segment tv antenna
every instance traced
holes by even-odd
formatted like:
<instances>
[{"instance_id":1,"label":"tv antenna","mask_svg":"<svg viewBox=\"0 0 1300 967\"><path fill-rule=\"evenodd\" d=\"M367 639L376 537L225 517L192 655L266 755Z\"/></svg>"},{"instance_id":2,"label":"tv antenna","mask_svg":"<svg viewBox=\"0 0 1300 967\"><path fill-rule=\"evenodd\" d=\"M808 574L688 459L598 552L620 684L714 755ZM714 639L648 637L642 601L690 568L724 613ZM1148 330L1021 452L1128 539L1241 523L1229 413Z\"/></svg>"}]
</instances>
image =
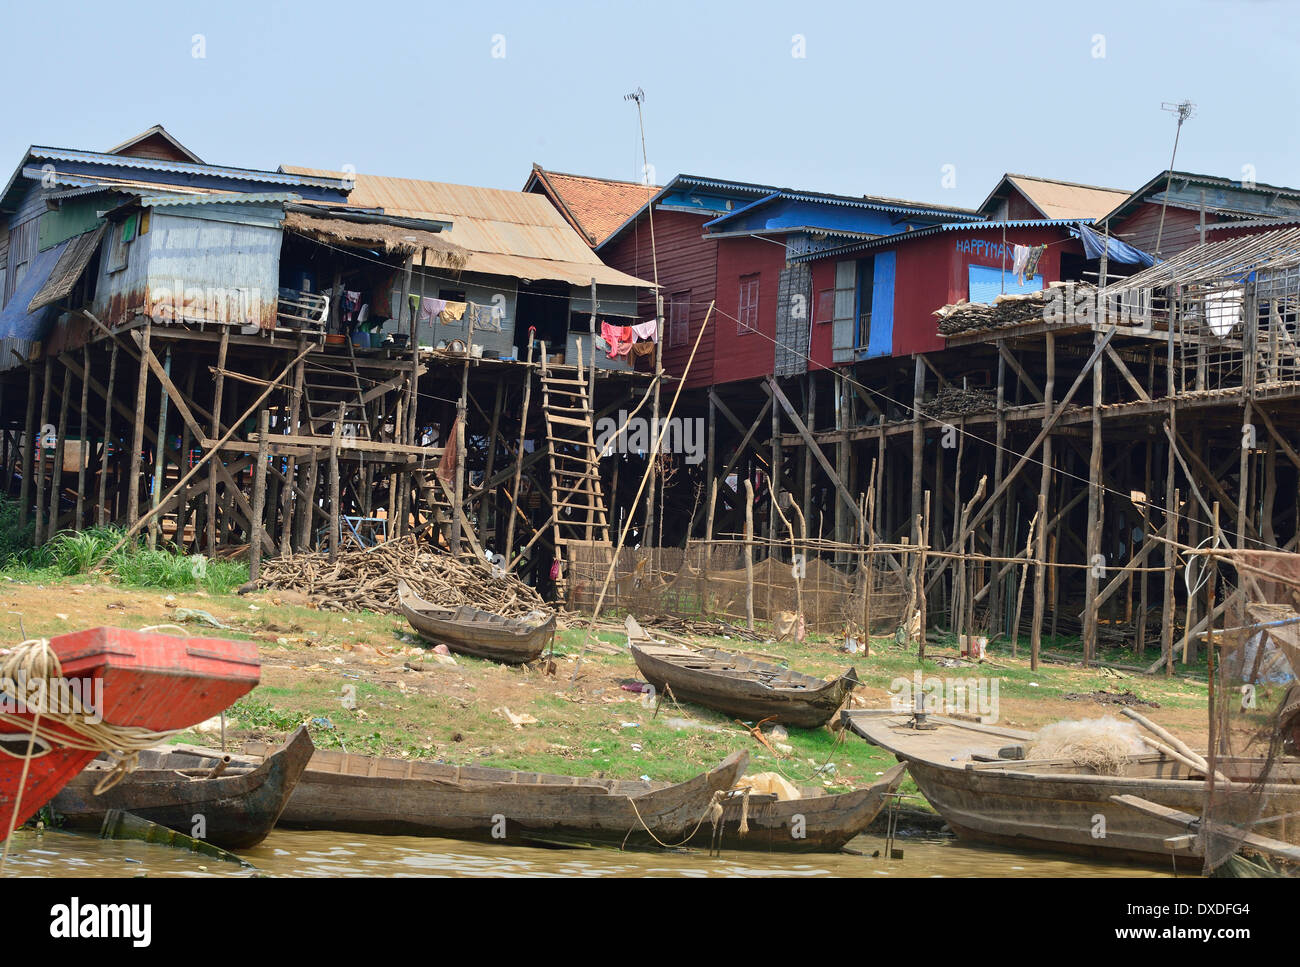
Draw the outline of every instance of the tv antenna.
<instances>
[{"instance_id":1,"label":"tv antenna","mask_svg":"<svg viewBox=\"0 0 1300 967\"><path fill-rule=\"evenodd\" d=\"M1159 259L1161 248L1161 243L1163 228L1174 167L1182 126L1185 121L1195 116L1196 110L1196 105L1188 99L1177 103L1169 102L1163 102L1161 106L1162 110L1176 115L1177 123L1175 139L1168 172L1155 245L1154 256Z\"/></svg>"}]
</instances>

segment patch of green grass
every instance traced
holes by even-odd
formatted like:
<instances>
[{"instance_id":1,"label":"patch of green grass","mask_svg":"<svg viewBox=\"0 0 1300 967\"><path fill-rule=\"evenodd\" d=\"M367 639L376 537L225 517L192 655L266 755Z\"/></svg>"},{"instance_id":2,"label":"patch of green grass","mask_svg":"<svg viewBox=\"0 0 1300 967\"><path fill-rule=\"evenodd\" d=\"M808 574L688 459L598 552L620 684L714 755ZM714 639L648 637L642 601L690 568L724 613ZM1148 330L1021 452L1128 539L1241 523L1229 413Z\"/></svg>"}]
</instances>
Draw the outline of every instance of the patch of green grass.
<instances>
[{"instance_id":1,"label":"patch of green grass","mask_svg":"<svg viewBox=\"0 0 1300 967\"><path fill-rule=\"evenodd\" d=\"M109 555L106 567L123 586L173 591L200 589L216 594L230 593L249 580L248 566L239 562L212 559L171 549L148 549L136 539L113 551L126 535L123 529L111 526L90 528L82 531L61 531L40 546L30 547L30 530L19 531L13 501L0 502L0 571L17 580L36 581L87 574Z\"/></svg>"}]
</instances>

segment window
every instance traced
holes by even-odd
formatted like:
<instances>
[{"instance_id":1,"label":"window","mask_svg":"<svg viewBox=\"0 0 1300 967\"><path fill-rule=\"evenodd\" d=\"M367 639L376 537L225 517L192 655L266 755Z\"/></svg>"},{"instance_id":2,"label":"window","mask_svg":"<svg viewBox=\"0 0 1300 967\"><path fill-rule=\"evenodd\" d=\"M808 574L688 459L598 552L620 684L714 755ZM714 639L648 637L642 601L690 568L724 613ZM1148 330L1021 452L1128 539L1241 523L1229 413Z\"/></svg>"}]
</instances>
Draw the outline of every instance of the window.
<instances>
[{"instance_id":1,"label":"window","mask_svg":"<svg viewBox=\"0 0 1300 967\"><path fill-rule=\"evenodd\" d=\"M120 227L110 225L109 236L109 251L106 272L111 273L121 271L127 267L129 254L129 243L134 239L136 226L135 217L133 216Z\"/></svg>"},{"instance_id":2,"label":"window","mask_svg":"<svg viewBox=\"0 0 1300 967\"><path fill-rule=\"evenodd\" d=\"M871 319L873 302L874 272L874 257L858 260L857 273L857 290L858 318L857 337L858 349L867 349L870 342Z\"/></svg>"},{"instance_id":3,"label":"window","mask_svg":"<svg viewBox=\"0 0 1300 967\"><path fill-rule=\"evenodd\" d=\"M738 335L758 331L759 282L761 274L757 274L747 275L740 278L737 316L738 320Z\"/></svg>"},{"instance_id":4,"label":"window","mask_svg":"<svg viewBox=\"0 0 1300 967\"><path fill-rule=\"evenodd\" d=\"M833 362L852 361L855 342L857 271L857 262L850 260L836 262L833 316L832 349Z\"/></svg>"},{"instance_id":5,"label":"window","mask_svg":"<svg viewBox=\"0 0 1300 967\"><path fill-rule=\"evenodd\" d=\"M689 335L690 291L672 293L669 303L668 326L668 344L670 348L684 346L689 342Z\"/></svg>"},{"instance_id":6,"label":"window","mask_svg":"<svg viewBox=\"0 0 1300 967\"><path fill-rule=\"evenodd\" d=\"M818 292L814 319L815 323L830 323L834 320L835 289L823 289Z\"/></svg>"}]
</instances>

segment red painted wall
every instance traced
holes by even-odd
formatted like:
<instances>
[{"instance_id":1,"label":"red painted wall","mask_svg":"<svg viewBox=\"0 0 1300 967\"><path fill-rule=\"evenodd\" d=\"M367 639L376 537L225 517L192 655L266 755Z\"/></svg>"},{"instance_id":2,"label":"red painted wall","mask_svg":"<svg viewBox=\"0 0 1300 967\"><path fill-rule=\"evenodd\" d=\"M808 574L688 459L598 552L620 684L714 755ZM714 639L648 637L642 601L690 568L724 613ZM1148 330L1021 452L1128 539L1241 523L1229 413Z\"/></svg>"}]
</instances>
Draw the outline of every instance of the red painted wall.
<instances>
[{"instance_id":1,"label":"red painted wall","mask_svg":"<svg viewBox=\"0 0 1300 967\"><path fill-rule=\"evenodd\" d=\"M717 241L717 312L712 327L715 343L712 381L716 384L763 377L774 372L775 352L776 314L780 274L785 266L785 236L723 238ZM738 333L740 277L759 273L758 332Z\"/></svg>"},{"instance_id":2,"label":"red painted wall","mask_svg":"<svg viewBox=\"0 0 1300 967\"><path fill-rule=\"evenodd\" d=\"M1148 202L1142 204L1121 221L1112 221L1110 228L1112 233L1140 250L1154 254L1158 234L1160 238L1161 257L1166 259L1200 243L1200 212L1183 208L1167 207L1164 213L1164 226L1160 226L1161 204ZM1206 212L1206 224L1213 224L1222 220L1215 213ZM1228 232L1212 233L1211 239L1228 237Z\"/></svg>"},{"instance_id":3,"label":"red painted wall","mask_svg":"<svg viewBox=\"0 0 1300 967\"><path fill-rule=\"evenodd\" d=\"M708 305L715 295L717 242L703 240L703 224L714 216L710 214L656 211L654 215L654 249L658 257L658 276L664 298L665 331L668 327L669 302L673 293L689 291L691 304L689 334L685 346L672 347L666 330L663 359L666 372L677 377L683 373L696 337L703 323ZM644 280L653 281L655 274L648 215L643 213L636 222L597 253L606 264ZM700 343L687 383L689 387L707 386L713 381L715 317ZM655 305L653 293L646 291L640 296L639 317L643 320L654 319Z\"/></svg>"},{"instance_id":4,"label":"red painted wall","mask_svg":"<svg viewBox=\"0 0 1300 967\"><path fill-rule=\"evenodd\" d=\"M999 248L1003 236L1000 227L979 231L945 232L904 241L890 247L871 250L877 253L892 249L896 254L893 332L893 354L899 356L945 349L945 340L938 336L937 319L932 313L944 305L969 297L969 265L1002 266ZM1068 237L1068 228L1008 228L1006 235L1008 272L1011 265L1011 249L1016 245L1049 244L1035 272L1043 275L1045 284L1059 280L1061 255L1065 252L1082 254L1081 243ZM819 314L821 291L834 288L835 258L826 258L813 263L814 319L811 356L816 369L832 367L832 325Z\"/></svg>"}]
</instances>

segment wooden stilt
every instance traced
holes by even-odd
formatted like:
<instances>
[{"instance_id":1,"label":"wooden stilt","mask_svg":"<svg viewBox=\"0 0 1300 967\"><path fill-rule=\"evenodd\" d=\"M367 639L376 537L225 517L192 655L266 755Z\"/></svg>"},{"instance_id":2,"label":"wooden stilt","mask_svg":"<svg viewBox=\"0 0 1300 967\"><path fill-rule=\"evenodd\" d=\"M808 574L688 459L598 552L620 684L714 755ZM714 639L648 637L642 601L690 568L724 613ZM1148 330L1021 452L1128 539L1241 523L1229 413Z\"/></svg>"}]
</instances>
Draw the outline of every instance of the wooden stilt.
<instances>
[{"instance_id":1,"label":"wooden stilt","mask_svg":"<svg viewBox=\"0 0 1300 967\"><path fill-rule=\"evenodd\" d=\"M134 413L134 423L129 473L127 516L128 525L133 528L140 519L140 481L144 441L145 404L148 382L149 367L141 359L139 366ZM147 322L143 329L141 347L143 352L149 350L152 324Z\"/></svg>"},{"instance_id":2,"label":"wooden stilt","mask_svg":"<svg viewBox=\"0 0 1300 967\"><path fill-rule=\"evenodd\" d=\"M38 380L35 366L28 365L26 369L27 379L27 398L22 445L22 465L19 496L19 521L20 529L25 530L28 523L33 477L39 462L36 455L41 452L38 437L42 426L36 422L36 392ZM48 375L49 360L47 356L45 370ZM43 393L42 409L47 404ZM44 385L48 385L47 378Z\"/></svg>"},{"instance_id":3,"label":"wooden stilt","mask_svg":"<svg viewBox=\"0 0 1300 967\"><path fill-rule=\"evenodd\" d=\"M1038 560L1035 566L1036 576L1031 628L1031 670L1037 670L1041 645L1043 615L1046 597L1045 570L1047 526L1043 526L1038 530L1036 554ZM1054 334L1050 331L1045 334L1046 354L1046 376L1044 388L1045 410L1044 427L1050 427L1054 410L1054 396L1056 363ZM1047 496L1052 474L1052 439L1049 432L1042 437L1042 464L1039 493L1039 514L1042 521L1047 521Z\"/></svg>"},{"instance_id":4,"label":"wooden stilt","mask_svg":"<svg viewBox=\"0 0 1300 967\"><path fill-rule=\"evenodd\" d=\"M37 441L35 446L36 462L33 475L34 483L34 518L35 522L34 543L40 546L44 537L44 482L47 471L47 461L45 455L45 442L44 438L49 418L49 406L53 380L53 356L47 355L45 361L40 414L37 431Z\"/></svg>"},{"instance_id":5,"label":"wooden stilt","mask_svg":"<svg viewBox=\"0 0 1300 967\"><path fill-rule=\"evenodd\" d=\"M249 550L250 572L250 580L255 582L259 579L263 548L262 539L265 527L267 480L267 460L269 449L269 411L263 408L259 414L259 433L256 463L253 474L254 484L252 511L252 531Z\"/></svg>"},{"instance_id":6,"label":"wooden stilt","mask_svg":"<svg viewBox=\"0 0 1300 967\"><path fill-rule=\"evenodd\" d=\"M79 453L75 513L72 525L74 529L79 530L84 526L86 475L87 467L90 456L90 441L88 408L89 378L91 371L90 349L88 345L83 347L84 377L81 381L81 391L79 411Z\"/></svg>"},{"instance_id":7,"label":"wooden stilt","mask_svg":"<svg viewBox=\"0 0 1300 967\"><path fill-rule=\"evenodd\" d=\"M66 452L66 442L72 373L69 367L60 360L63 365L63 379L60 397L59 420L51 473L52 479L48 523L44 538L49 541L59 530L59 509L63 486L64 457Z\"/></svg>"},{"instance_id":8,"label":"wooden stilt","mask_svg":"<svg viewBox=\"0 0 1300 967\"><path fill-rule=\"evenodd\" d=\"M754 586L753 553L754 530L753 521L753 509L754 497L753 486L747 474L744 482L745 488L745 550L744 554L746 578L746 625L749 630L754 630Z\"/></svg>"},{"instance_id":9,"label":"wooden stilt","mask_svg":"<svg viewBox=\"0 0 1300 967\"><path fill-rule=\"evenodd\" d=\"M115 443L115 436L113 432L113 422L114 410L113 405L119 349L119 343L114 339L111 349L109 375L105 398L105 411L103 420L104 436L101 456L98 495L97 524L102 527L113 517L107 506L107 484L111 453Z\"/></svg>"}]
</instances>

